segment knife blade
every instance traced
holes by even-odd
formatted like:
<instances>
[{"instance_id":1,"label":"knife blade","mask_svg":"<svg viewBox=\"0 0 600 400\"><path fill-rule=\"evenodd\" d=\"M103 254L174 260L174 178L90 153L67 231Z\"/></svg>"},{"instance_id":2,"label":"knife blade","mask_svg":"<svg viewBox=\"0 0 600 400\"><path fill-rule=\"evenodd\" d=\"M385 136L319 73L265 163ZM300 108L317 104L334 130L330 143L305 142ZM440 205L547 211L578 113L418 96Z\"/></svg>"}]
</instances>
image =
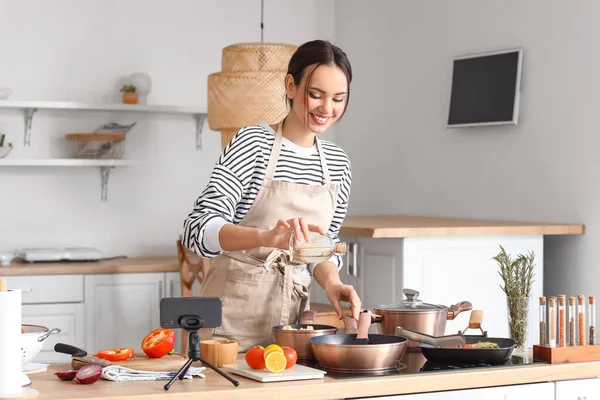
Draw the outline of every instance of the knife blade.
<instances>
[{"instance_id":1,"label":"knife blade","mask_svg":"<svg viewBox=\"0 0 600 400\"><path fill-rule=\"evenodd\" d=\"M113 365L108 361L92 355L88 355L86 351L74 346L62 343L57 343L54 347L55 351L60 353L67 354L71 355L73 360L78 361L83 363L100 365L104 367L106 366Z\"/></svg>"}]
</instances>

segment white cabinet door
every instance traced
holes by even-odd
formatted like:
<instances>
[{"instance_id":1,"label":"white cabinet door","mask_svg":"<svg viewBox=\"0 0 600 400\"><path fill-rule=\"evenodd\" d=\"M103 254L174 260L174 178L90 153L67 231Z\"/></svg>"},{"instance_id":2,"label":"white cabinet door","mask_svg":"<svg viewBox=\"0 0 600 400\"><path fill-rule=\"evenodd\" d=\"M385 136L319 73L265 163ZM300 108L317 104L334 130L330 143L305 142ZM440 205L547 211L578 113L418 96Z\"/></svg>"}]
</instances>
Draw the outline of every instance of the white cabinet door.
<instances>
[{"instance_id":1,"label":"white cabinet door","mask_svg":"<svg viewBox=\"0 0 600 400\"><path fill-rule=\"evenodd\" d=\"M359 281L359 295L364 308L372 309L377 305L397 303L402 300L402 269L403 262L402 247L403 239L379 239L361 238L358 242L358 251L359 255L356 268Z\"/></svg>"},{"instance_id":2,"label":"white cabinet door","mask_svg":"<svg viewBox=\"0 0 600 400\"><path fill-rule=\"evenodd\" d=\"M137 351L141 351L141 343L144 337L153 330L159 327L159 303L165 292L165 273L132 273L130 274L102 274L85 276L86 349L86 351L93 352L106 348L123 347L132 347Z\"/></svg>"},{"instance_id":3,"label":"white cabinet door","mask_svg":"<svg viewBox=\"0 0 600 400\"><path fill-rule=\"evenodd\" d=\"M556 393L555 400L600 400L600 379L596 378L590 379L582 379L556 382Z\"/></svg>"},{"instance_id":4,"label":"white cabinet door","mask_svg":"<svg viewBox=\"0 0 600 400\"><path fill-rule=\"evenodd\" d=\"M83 303L73 303L69 304L56 304L22 305L22 323L27 324L41 325L51 329L58 328L62 331L57 334L50 335L43 343L42 349L33 362L49 363L58 362L70 362L71 356L55 352L54 345L59 342L68 344L83 348L85 345L85 328L84 307Z\"/></svg>"},{"instance_id":5,"label":"white cabinet door","mask_svg":"<svg viewBox=\"0 0 600 400\"><path fill-rule=\"evenodd\" d=\"M529 345L535 344L539 339L538 308L536 304L538 297L543 294L543 236L518 236L482 237L453 237L407 238L404 242L404 286L420 291L420 299L426 302L441 304L448 306L463 300L470 301L475 309L483 310L484 314L482 325L490 337L507 337L508 331L506 297L500 286L502 281L498 273L498 264L492 259L500 250L500 244L515 258L519 253L525 254L530 250L534 251L536 256L536 265L529 310ZM459 315L455 320L446 322L446 334L456 333L468 326L469 312Z\"/></svg>"},{"instance_id":6,"label":"white cabinet door","mask_svg":"<svg viewBox=\"0 0 600 400\"><path fill-rule=\"evenodd\" d=\"M473 389L426 393L378 397L369 397L368 400L554 400L554 392L555 390L553 381L548 383L531 384Z\"/></svg>"}]
</instances>

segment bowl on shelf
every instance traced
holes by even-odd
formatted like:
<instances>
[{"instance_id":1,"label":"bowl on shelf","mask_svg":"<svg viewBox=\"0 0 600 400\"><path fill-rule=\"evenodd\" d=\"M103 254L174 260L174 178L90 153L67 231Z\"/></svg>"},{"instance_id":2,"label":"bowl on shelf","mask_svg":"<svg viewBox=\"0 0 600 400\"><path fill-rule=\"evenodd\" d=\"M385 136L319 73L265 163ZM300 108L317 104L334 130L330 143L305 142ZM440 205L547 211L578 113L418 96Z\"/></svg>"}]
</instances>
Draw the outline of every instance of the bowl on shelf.
<instances>
[{"instance_id":1,"label":"bowl on shelf","mask_svg":"<svg viewBox=\"0 0 600 400\"><path fill-rule=\"evenodd\" d=\"M4 147L0 147L0 159L4 158L12 151L13 147L11 146L2 146Z\"/></svg>"},{"instance_id":2,"label":"bowl on shelf","mask_svg":"<svg viewBox=\"0 0 600 400\"><path fill-rule=\"evenodd\" d=\"M119 134L85 133L74 133L65 135L69 143L69 153L71 158L86 159L122 159L125 147L125 134Z\"/></svg>"},{"instance_id":3,"label":"bowl on shelf","mask_svg":"<svg viewBox=\"0 0 600 400\"><path fill-rule=\"evenodd\" d=\"M12 89L8 87L0 87L0 100L6 100L11 95L12 91Z\"/></svg>"}]
</instances>

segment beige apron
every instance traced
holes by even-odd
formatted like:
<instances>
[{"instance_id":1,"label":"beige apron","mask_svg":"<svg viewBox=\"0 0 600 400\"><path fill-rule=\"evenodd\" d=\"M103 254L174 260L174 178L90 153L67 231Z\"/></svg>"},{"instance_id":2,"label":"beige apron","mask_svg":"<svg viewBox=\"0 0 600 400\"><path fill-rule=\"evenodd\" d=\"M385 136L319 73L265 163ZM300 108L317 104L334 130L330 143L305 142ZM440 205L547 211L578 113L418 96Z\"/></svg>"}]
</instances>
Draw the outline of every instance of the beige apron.
<instances>
[{"instance_id":1,"label":"beige apron","mask_svg":"<svg viewBox=\"0 0 600 400\"><path fill-rule=\"evenodd\" d=\"M267 345L273 342L271 327L278 325L297 323L300 311L304 311L308 300L312 278L305 265L294 265L289 262L289 250L262 247L245 251L225 252L212 259L209 271L201 287L200 297L220 297L222 301L222 325L213 329L205 328L200 330L201 339L233 339L239 341L239 351L244 352L254 345ZM271 230L275 227L279 219L302 218L309 224L317 224L327 230L333 218L339 185L332 183L320 141L316 141L325 183L321 186L297 184L273 179L282 143L282 131L280 122L262 185L253 204L239 225Z\"/></svg>"}]
</instances>

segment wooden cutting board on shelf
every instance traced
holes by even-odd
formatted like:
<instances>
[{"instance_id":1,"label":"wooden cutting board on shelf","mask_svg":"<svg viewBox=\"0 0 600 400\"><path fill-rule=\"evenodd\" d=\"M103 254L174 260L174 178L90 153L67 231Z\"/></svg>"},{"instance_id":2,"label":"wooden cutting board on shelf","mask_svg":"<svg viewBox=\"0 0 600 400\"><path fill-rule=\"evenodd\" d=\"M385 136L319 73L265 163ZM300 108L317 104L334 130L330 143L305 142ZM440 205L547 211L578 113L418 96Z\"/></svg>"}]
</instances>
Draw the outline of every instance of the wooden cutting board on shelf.
<instances>
[{"instance_id":1,"label":"wooden cutting board on shelf","mask_svg":"<svg viewBox=\"0 0 600 400\"><path fill-rule=\"evenodd\" d=\"M136 353L134 356L126 360L120 361L113 361L109 363L112 365L117 365L136 370L159 372L167 372L179 370L186 362L188 357L180 353L175 353L171 355L166 355L161 358L151 358L142 353ZM73 369L79 369L85 365L94 364L91 362L85 362L73 357L71 364Z\"/></svg>"}]
</instances>

